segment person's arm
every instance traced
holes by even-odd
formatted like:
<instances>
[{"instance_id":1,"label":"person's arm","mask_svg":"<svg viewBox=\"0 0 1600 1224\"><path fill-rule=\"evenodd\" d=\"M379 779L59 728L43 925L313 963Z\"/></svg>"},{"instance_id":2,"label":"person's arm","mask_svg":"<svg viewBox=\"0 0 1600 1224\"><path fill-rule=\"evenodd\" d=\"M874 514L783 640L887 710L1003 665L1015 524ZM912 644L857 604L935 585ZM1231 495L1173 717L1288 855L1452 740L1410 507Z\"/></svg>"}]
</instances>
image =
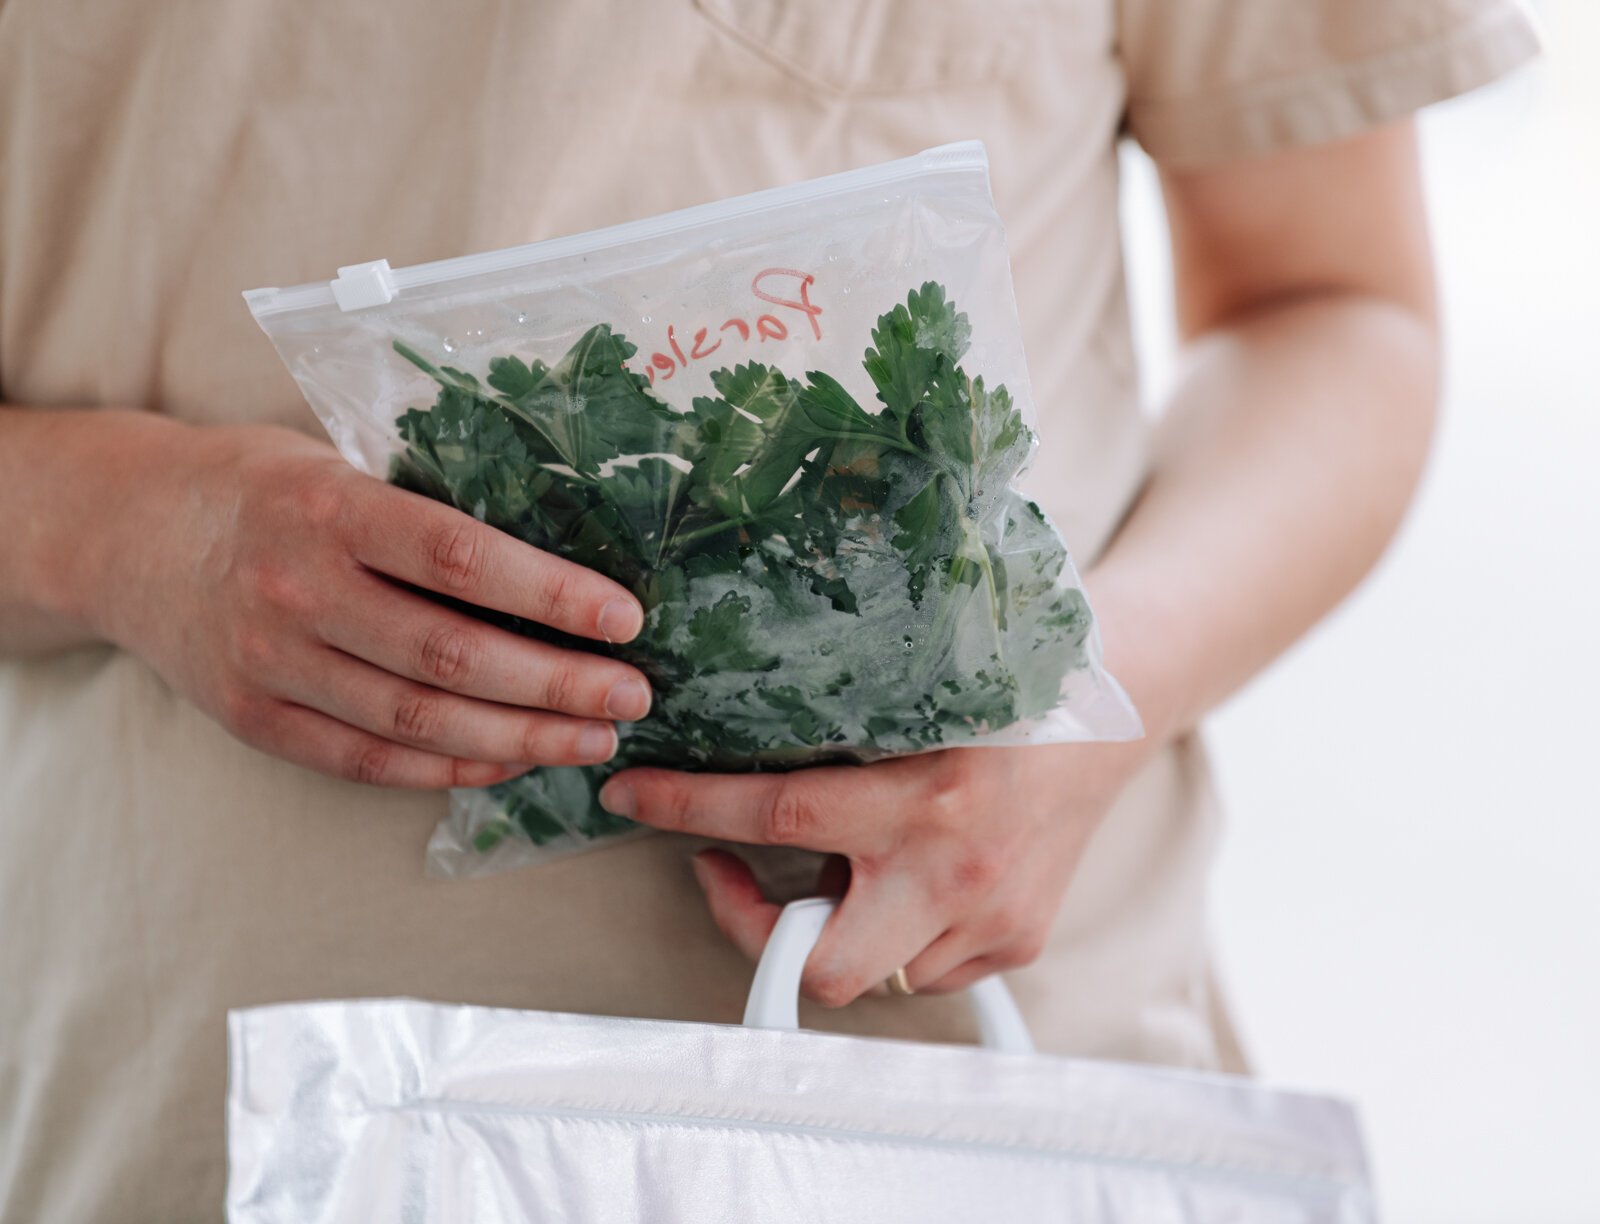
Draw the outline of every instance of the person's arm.
<instances>
[{"instance_id":1,"label":"person's arm","mask_svg":"<svg viewBox=\"0 0 1600 1224\"><path fill-rule=\"evenodd\" d=\"M647 823L741 841L797 845L846 856L852 869L845 899L807 965L807 993L827 1004L843 1004L905 964L913 988L945 991L1037 957L1087 839L1139 765L1308 630L1362 578L1390 539L1413 492L1428 447L1435 407L1438 354L1431 264L1413 128L1407 123L1339 143L1165 177L1185 355L1166 410L1149 482L1112 544L1086 578L1106 645L1108 666L1131 691L1149 733L1140 743L949 751L856 768L820 768L780 776L712 777L639 769L617 775L602 796L609 805ZM718 924L747 954L757 954L778 912L737 857L713 849L697 856L696 871Z\"/></svg>"},{"instance_id":2,"label":"person's arm","mask_svg":"<svg viewBox=\"0 0 1600 1224\"><path fill-rule=\"evenodd\" d=\"M643 675L620 661L543 644L486 624L417 594L425 590L526 617L590 639L628 640L642 627L642 610L630 592L592 571L532 548L448 507L358 473L325 443L288 430L259 427L195 427L138 411L0 409L0 654L19 657L105 640L141 655L160 675L243 741L298 763L357 781L424 788L495 783L535 765L595 763L613 756L618 738L610 719L642 717L651 694Z\"/></svg>"},{"instance_id":3,"label":"person's arm","mask_svg":"<svg viewBox=\"0 0 1600 1224\"><path fill-rule=\"evenodd\" d=\"M1109 637L1130 647L1120 669L1160 734L1182 731L1266 665L1324 615L1366 574L1390 540L1414 492L1432 435L1439 359L1433 276L1413 124L1407 123L1343 143L1162 178L1174 254L1182 365L1160 426L1153 470L1143 496L1088 580Z\"/></svg>"},{"instance_id":4,"label":"person's arm","mask_svg":"<svg viewBox=\"0 0 1600 1224\"><path fill-rule=\"evenodd\" d=\"M127 411L32 411L0 404L0 520L6 524L4 546L0 548L0 657L14 658L47 655L100 640L87 624L66 612L66 577L85 541L63 539L62 530L69 518L78 521L117 513L130 475L181 426L151 414Z\"/></svg>"}]
</instances>

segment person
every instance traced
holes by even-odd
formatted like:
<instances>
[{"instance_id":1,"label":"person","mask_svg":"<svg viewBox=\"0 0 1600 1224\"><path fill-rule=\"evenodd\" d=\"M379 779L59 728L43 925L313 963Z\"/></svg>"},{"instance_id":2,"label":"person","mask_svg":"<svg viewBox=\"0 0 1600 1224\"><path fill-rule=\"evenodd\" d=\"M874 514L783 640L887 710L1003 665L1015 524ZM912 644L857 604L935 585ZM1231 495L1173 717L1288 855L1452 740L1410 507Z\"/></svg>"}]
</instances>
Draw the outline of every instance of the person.
<instances>
[{"instance_id":1,"label":"person","mask_svg":"<svg viewBox=\"0 0 1600 1224\"><path fill-rule=\"evenodd\" d=\"M955 0L935 6L877 2L497 0L36 4L0 8L0 740L0 1220L32 1223L216 1219L223 1199L226 1009L298 998L409 995L478 1004L732 1021L777 905L848 863L847 895L807 972L808 1024L912 1039L970 1039L958 986L1004 969L1044 1050L1206 1068L1245 1068L1207 952L1203 896L1219 820L1196 723L1324 615L1373 565L1404 512L1429 445L1440 345L1412 111L1505 74L1536 51L1529 19L1510 0ZM244 287L325 277L359 258L406 264L536 240L905 154L972 134L988 142L1042 419L1032 487L1077 553L1114 671L1135 699L1149 734L1139 743L938 753L866 766L727 778L630 770L606 788L612 810L675 832L476 881L425 881L421 850L452 785L479 786L536 765L604 758L649 697L622 663L512 638L407 588L500 605L593 639L628 637L641 613L621 587L347 468L330 447L237 296ZM1183 363L1157 419L1140 414L1118 235L1118 139L1127 133L1159 166L1170 228ZM916 998L891 997L876 986L901 972Z\"/></svg>"}]
</instances>

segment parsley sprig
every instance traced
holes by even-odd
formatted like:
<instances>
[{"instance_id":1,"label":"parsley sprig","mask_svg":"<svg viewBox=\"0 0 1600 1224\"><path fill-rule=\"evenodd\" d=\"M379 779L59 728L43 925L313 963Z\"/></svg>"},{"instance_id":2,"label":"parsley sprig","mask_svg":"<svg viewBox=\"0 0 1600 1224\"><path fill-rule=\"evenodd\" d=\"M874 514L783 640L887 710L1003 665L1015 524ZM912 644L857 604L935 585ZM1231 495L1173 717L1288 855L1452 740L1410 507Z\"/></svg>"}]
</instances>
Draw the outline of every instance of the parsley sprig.
<instances>
[{"instance_id":1,"label":"parsley sprig","mask_svg":"<svg viewBox=\"0 0 1600 1224\"><path fill-rule=\"evenodd\" d=\"M635 591L648 615L641 635L623 646L599 647L529 622L473 610L519 632L580 649L604 649L644 670L656 693L651 715L622 729L619 756L603 767L542 769L491 789L503 817L476 832L480 850L519 832L539 843L570 831L593 838L630 827L598 806L598 787L612 771L633 763L718 771L789 767L827 760L862 760L956 743L1043 713L1057 702L1065 674L1084 665L1091 614L1077 589L1058 585L1067 552L1040 510L1011 487L1034 442L1007 390L964 371L971 327L937 283L928 282L879 318L863 361L880 405L869 412L835 378L817 370L795 380L773 366L748 362L710 375L715 393L677 412L626 366L636 347L605 324L594 325L554 366L509 356L490 361L486 378L430 361L398 340L394 349L438 382L436 402L407 411L396 423L406 447L393 464L393 482L451 504L524 541L600 571Z\"/></svg>"}]
</instances>

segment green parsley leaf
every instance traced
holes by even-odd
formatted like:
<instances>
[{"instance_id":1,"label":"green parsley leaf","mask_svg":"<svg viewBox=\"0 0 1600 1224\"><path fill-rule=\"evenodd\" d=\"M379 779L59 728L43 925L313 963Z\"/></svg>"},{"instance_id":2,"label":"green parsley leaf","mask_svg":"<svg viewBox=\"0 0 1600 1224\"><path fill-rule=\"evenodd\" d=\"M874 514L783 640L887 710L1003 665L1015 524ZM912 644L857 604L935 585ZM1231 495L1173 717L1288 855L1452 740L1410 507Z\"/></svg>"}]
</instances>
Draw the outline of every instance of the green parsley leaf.
<instances>
[{"instance_id":1,"label":"green parsley leaf","mask_svg":"<svg viewBox=\"0 0 1600 1224\"><path fill-rule=\"evenodd\" d=\"M479 609L477 614L527 636L624 658L650 677L656 699L647 719L621 727L618 757L602 767L542 769L489 789L501 816L473 833L483 850L514 834L542 843L562 836L605 837L634 827L598 807L598 788L612 771L635 763L720 770L781 769L828 760L858 761L956 743L1051 709L1069 672L1084 665L1092 622L1080 592L1060 585L1066 550L1041 511L1010 487L1035 442L1005 387L989 385L960 366L971 342L971 325L937 283L927 282L877 320L862 366L881 406L868 412L839 380L818 370L796 379L769 365L749 362L711 374L713 391L678 412L626 365L636 347L601 323L551 365L510 354L490 361L486 378L432 363L399 341L395 350L438 384L435 402L402 414L392 481L461 509L509 534L598 570L633 590L647 610L644 630L631 643L609 646L571 639L544 626Z\"/></svg>"}]
</instances>

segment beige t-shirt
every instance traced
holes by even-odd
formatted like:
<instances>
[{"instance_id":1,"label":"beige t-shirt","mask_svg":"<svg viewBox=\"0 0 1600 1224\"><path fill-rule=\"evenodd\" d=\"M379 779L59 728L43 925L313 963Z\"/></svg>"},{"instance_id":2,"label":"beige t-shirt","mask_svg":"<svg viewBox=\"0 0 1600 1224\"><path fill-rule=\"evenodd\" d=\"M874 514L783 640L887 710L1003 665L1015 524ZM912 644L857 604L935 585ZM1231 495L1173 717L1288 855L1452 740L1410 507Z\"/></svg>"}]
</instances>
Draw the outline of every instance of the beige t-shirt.
<instances>
[{"instance_id":1,"label":"beige t-shirt","mask_svg":"<svg viewBox=\"0 0 1600 1224\"><path fill-rule=\"evenodd\" d=\"M661 0L453 0L190 0L0 0L0 399L34 405L133 405L206 424L277 421L317 433L315 422L238 297L243 287L326 278L340 265L383 256L396 266L540 239L859 165L972 135L988 142L1042 417L1034 487L1083 563L1102 549L1146 471L1147 424L1138 411L1118 237L1116 139L1125 128L1164 164L1198 164L1343 136L1492 79L1534 52L1528 21L1509 0ZM662 835L484 881L438 883L421 877L423 848L445 798L341 784L237 744L126 652L91 648L45 661L0 663L0 1218L9 1224L216 1220L223 1210L225 1009L308 997L405 995L484 1004L718 1021L737 1020L750 969L714 929L688 870L689 841ZM1131 787L1091 844L1043 957L1011 982L1044 1050L1206 1067L1241 1065L1211 983L1204 922L1205 875L1218 824L1199 747L1186 741L1162 753ZM959 999L866 999L841 1013L806 1012L815 1026L953 1041L971 1036ZM762 865L774 890L803 892L814 861L775 853Z\"/></svg>"}]
</instances>

